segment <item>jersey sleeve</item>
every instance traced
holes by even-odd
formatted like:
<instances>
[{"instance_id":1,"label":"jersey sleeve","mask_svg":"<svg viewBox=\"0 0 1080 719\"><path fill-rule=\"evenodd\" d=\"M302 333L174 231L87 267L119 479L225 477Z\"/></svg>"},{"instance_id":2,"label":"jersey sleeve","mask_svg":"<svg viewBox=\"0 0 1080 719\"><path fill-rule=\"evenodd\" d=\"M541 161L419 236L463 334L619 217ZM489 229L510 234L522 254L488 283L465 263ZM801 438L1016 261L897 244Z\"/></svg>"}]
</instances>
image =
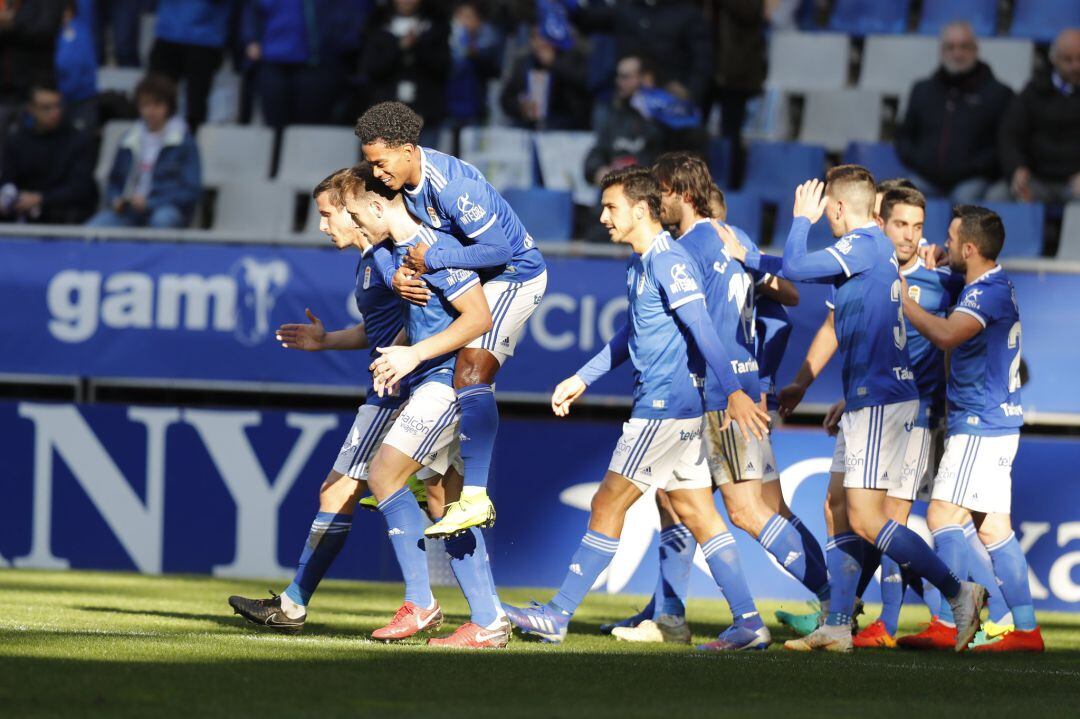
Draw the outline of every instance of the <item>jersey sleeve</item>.
<instances>
[{"instance_id":1,"label":"jersey sleeve","mask_svg":"<svg viewBox=\"0 0 1080 719\"><path fill-rule=\"evenodd\" d=\"M846 277L851 277L856 274L867 271L873 267L875 259L875 249L872 242L857 235L845 235L832 245L823 250L830 255L841 265Z\"/></svg>"},{"instance_id":2,"label":"jersey sleeve","mask_svg":"<svg viewBox=\"0 0 1080 719\"><path fill-rule=\"evenodd\" d=\"M470 270L454 268L436 270L423 275L425 281L446 298L446 300L452 302L472 287L479 284L479 279L476 273ZM460 248L461 246L454 238L443 235L436 241L436 246L441 244L449 248Z\"/></svg>"},{"instance_id":3,"label":"jersey sleeve","mask_svg":"<svg viewBox=\"0 0 1080 719\"><path fill-rule=\"evenodd\" d=\"M994 318L1001 300L997 296L996 288L979 283L965 287L960 296L954 311L967 314L975 318L985 328Z\"/></svg>"},{"instance_id":4,"label":"jersey sleeve","mask_svg":"<svg viewBox=\"0 0 1080 719\"><path fill-rule=\"evenodd\" d=\"M835 302L836 286L831 286L824 302L825 306L830 310L835 310Z\"/></svg>"},{"instance_id":5,"label":"jersey sleeve","mask_svg":"<svg viewBox=\"0 0 1080 719\"><path fill-rule=\"evenodd\" d=\"M957 303L964 286L964 276L959 273L953 272L948 268L939 268L934 271L939 275L947 300L947 304L950 308Z\"/></svg>"},{"instance_id":6,"label":"jersey sleeve","mask_svg":"<svg viewBox=\"0 0 1080 719\"><path fill-rule=\"evenodd\" d=\"M669 308L674 310L681 306L694 301L704 301L703 285L694 261L680 246L672 244L670 249L651 255L649 259L649 270L661 294L666 298Z\"/></svg>"},{"instance_id":7,"label":"jersey sleeve","mask_svg":"<svg viewBox=\"0 0 1080 719\"><path fill-rule=\"evenodd\" d=\"M376 269L376 274L383 285L389 289L393 289L392 280L397 268L395 259L392 251L385 243L381 243L373 248L373 259Z\"/></svg>"},{"instance_id":8,"label":"jersey sleeve","mask_svg":"<svg viewBox=\"0 0 1080 719\"><path fill-rule=\"evenodd\" d=\"M812 225L807 217L795 217L784 246L782 268L784 276L790 280L823 283L832 281L836 278L851 275L847 268L829 249L812 252L807 252L807 239Z\"/></svg>"},{"instance_id":9,"label":"jersey sleeve","mask_svg":"<svg viewBox=\"0 0 1080 719\"><path fill-rule=\"evenodd\" d=\"M428 252L427 266L432 269L454 268L471 269L493 268L508 263L512 257L512 249L497 215L494 191L485 183L471 178L457 178L449 183L438 195L439 214L449 218L453 233L468 244L454 249L440 242Z\"/></svg>"}]
</instances>

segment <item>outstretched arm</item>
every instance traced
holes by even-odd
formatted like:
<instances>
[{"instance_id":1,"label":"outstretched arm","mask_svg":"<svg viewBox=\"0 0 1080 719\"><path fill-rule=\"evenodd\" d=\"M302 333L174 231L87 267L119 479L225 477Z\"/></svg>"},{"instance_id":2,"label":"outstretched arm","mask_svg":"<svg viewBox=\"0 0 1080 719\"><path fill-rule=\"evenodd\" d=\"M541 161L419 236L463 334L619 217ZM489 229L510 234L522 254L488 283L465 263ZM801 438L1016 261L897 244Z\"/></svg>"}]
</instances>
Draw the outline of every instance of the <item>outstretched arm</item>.
<instances>
[{"instance_id":1,"label":"outstretched arm","mask_svg":"<svg viewBox=\"0 0 1080 719\"><path fill-rule=\"evenodd\" d=\"M309 321L309 324L282 324L274 335L284 348L308 351L337 350L353 350L366 348L368 344L365 326L363 321L351 327L342 330L327 332L321 320L310 311L306 308L305 313Z\"/></svg>"},{"instance_id":2,"label":"outstretched arm","mask_svg":"<svg viewBox=\"0 0 1080 719\"><path fill-rule=\"evenodd\" d=\"M629 358L629 324L624 324L601 350L573 375L559 383L552 395L551 405L554 413L558 416L565 416L569 414L571 405L583 394L587 387L612 369L616 368Z\"/></svg>"}]
</instances>

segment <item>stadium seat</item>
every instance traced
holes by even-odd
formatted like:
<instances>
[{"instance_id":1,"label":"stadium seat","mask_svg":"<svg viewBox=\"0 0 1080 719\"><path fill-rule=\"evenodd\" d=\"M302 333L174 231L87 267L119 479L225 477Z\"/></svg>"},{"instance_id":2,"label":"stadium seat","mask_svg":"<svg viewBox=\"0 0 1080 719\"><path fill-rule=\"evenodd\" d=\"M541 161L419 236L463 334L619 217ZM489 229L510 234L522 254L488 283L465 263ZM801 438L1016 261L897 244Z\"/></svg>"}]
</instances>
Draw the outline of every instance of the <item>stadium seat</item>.
<instances>
[{"instance_id":1,"label":"stadium seat","mask_svg":"<svg viewBox=\"0 0 1080 719\"><path fill-rule=\"evenodd\" d=\"M573 228L573 201L571 192L537 188L509 188L503 191L503 196L515 211L531 236L539 242L571 241Z\"/></svg>"},{"instance_id":2,"label":"stadium seat","mask_svg":"<svg viewBox=\"0 0 1080 719\"><path fill-rule=\"evenodd\" d=\"M1058 260L1080 261L1080 202L1072 202L1065 207L1057 256Z\"/></svg>"},{"instance_id":3,"label":"stadium seat","mask_svg":"<svg viewBox=\"0 0 1080 719\"><path fill-rule=\"evenodd\" d=\"M1045 209L1041 203L1015 203L983 202L984 206L999 214L1005 226L1006 240L1001 254L1002 258L1031 258L1040 257L1043 250Z\"/></svg>"},{"instance_id":4,"label":"stadium seat","mask_svg":"<svg viewBox=\"0 0 1080 719\"><path fill-rule=\"evenodd\" d=\"M599 196L597 187L589 182L584 173L585 158L596 143L596 135L588 131L548 131L536 133L535 138L537 156L543 187L550 190L571 191L576 204L591 206L596 204Z\"/></svg>"},{"instance_id":5,"label":"stadium seat","mask_svg":"<svg viewBox=\"0 0 1080 719\"><path fill-rule=\"evenodd\" d=\"M883 110L882 98L879 93L865 90L846 89L842 90L812 91L806 97L799 136L800 142L823 145L830 151L839 152L845 149L849 141L877 142L880 138Z\"/></svg>"},{"instance_id":6,"label":"stadium seat","mask_svg":"<svg viewBox=\"0 0 1080 719\"><path fill-rule=\"evenodd\" d=\"M512 187L530 187L535 184L533 135L529 130L503 127L471 127L461 129L459 157L478 168L493 186L500 191Z\"/></svg>"},{"instance_id":7,"label":"stadium seat","mask_svg":"<svg viewBox=\"0 0 1080 719\"><path fill-rule=\"evenodd\" d=\"M301 125L285 127L276 178L277 182L302 191L309 191L332 171L354 164L360 157L360 145L351 128Z\"/></svg>"},{"instance_id":8,"label":"stadium seat","mask_svg":"<svg viewBox=\"0 0 1080 719\"><path fill-rule=\"evenodd\" d=\"M819 33L777 32L772 35L769 46L768 76L765 83L769 86L796 93L812 90L839 89L847 86L850 40L846 35L837 33Z\"/></svg>"},{"instance_id":9,"label":"stadium seat","mask_svg":"<svg viewBox=\"0 0 1080 719\"><path fill-rule=\"evenodd\" d=\"M1031 40L1010 38L985 38L979 40L979 57L990 66L998 80L1010 87L1016 92L1020 92L1034 74L1034 44Z\"/></svg>"},{"instance_id":10,"label":"stadium seat","mask_svg":"<svg viewBox=\"0 0 1080 719\"><path fill-rule=\"evenodd\" d=\"M886 3L879 0L835 0L828 25L831 30L857 36L879 33L902 33L906 31L910 0L890 0Z\"/></svg>"},{"instance_id":11,"label":"stadium seat","mask_svg":"<svg viewBox=\"0 0 1080 719\"><path fill-rule=\"evenodd\" d=\"M235 125L218 125L206 124L199 127L197 139L202 169L203 186L216 187L229 182L247 179L256 180L267 180L270 176L273 142L273 131L266 127Z\"/></svg>"},{"instance_id":12,"label":"stadium seat","mask_svg":"<svg viewBox=\"0 0 1080 719\"><path fill-rule=\"evenodd\" d=\"M937 35L944 26L956 20L964 20L970 23L978 36L995 35L998 0L930 0L922 2L922 11L916 32Z\"/></svg>"},{"instance_id":13,"label":"stadium seat","mask_svg":"<svg viewBox=\"0 0 1080 719\"><path fill-rule=\"evenodd\" d=\"M832 234L828 221L824 217L812 226L807 241L807 247L809 251L817 251L836 243L836 239ZM772 246L777 251L781 251L785 244L793 221L790 204L786 207L782 206L778 210L773 231Z\"/></svg>"},{"instance_id":14,"label":"stadium seat","mask_svg":"<svg viewBox=\"0 0 1080 719\"><path fill-rule=\"evenodd\" d=\"M952 204L949 200L940 198L928 198L923 232L923 236L931 243L944 247L947 239L948 227L952 218Z\"/></svg>"},{"instance_id":15,"label":"stadium seat","mask_svg":"<svg viewBox=\"0 0 1080 719\"><path fill-rule=\"evenodd\" d=\"M725 199L727 207L727 221L743 230L756 243L761 245L765 238L761 237L762 225L762 202L760 197L754 193L740 192L725 192Z\"/></svg>"},{"instance_id":16,"label":"stadium seat","mask_svg":"<svg viewBox=\"0 0 1080 719\"><path fill-rule=\"evenodd\" d=\"M118 67L100 67L97 72L97 80L98 92L103 93L109 91L115 91L131 97L136 86L146 73L142 68Z\"/></svg>"},{"instance_id":17,"label":"stadium seat","mask_svg":"<svg viewBox=\"0 0 1080 719\"><path fill-rule=\"evenodd\" d=\"M134 125L134 121L124 120L110 120L103 126L101 143L98 153L94 176L100 187L104 186L113 163L121 139Z\"/></svg>"},{"instance_id":18,"label":"stadium seat","mask_svg":"<svg viewBox=\"0 0 1080 719\"><path fill-rule=\"evenodd\" d=\"M743 126L743 141L761 140L766 141L781 141L790 137L790 123L789 100L786 92L777 88L766 87L762 94L749 100L747 104L747 116Z\"/></svg>"},{"instance_id":19,"label":"stadium seat","mask_svg":"<svg viewBox=\"0 0 1080 719\"><path fill-rule=\"evenodd\" d=\"M878 182L883 180L906 176L908 172L899 159L893 144L882 142L853 142L848 144L843 156L843 163L862 165L867 168Z\"/></svg>"},{"instance_id":20,"label":"stadium seat","mask_svg":"<svg viewBox=\"0 0 1080 719\"><path fill-rule=\"evenodd\" d=\"M768 202L780 205L781 210L790 210L795 187L808 179L824 177L826 149L819 145L808 145L796 142L766 142L756 141L749 143L746 174L742 190L745 194L751 192Z\"/></svg>"},{"instance_id":21,"label":"stadium seat","mask_svg":"<svg viewBox=\"0 0 1080 719\"><path fill-rule=\"evenodd\" d=\"M917 81L930 76L938 66L939 60L938 42L936 38L924 36L871 36L866 39L858 87L865 90L871 90L900 98L902 104L906 102L912 85Z\"/></svg>"},{"instance_id":22,"label":"stadium seat","mask_svg":"<svg viewBox=\"0 0 1080 719\"><path fill-rule=\"evenodd\" d=\"M211 230L230 232L243 232L251 234L263 234L268 238L278 238L291 232L296 193L294 188L284 184L270 181L244 180L223 184L218 188Z\"/></svg>"},{"instance_id":23,"label":"stadium seat","mask_svg":"<svg viewBox=\"0 0 1080 719\"><path fill-rule=\"evenodd\" d=\"M1052 41L1062 29L1080 27L1080 3L1075 0L1015 0L1012 23L1009 34L1015 37L1021 37L1044 43Z\"/></svg>"}]
</instances>

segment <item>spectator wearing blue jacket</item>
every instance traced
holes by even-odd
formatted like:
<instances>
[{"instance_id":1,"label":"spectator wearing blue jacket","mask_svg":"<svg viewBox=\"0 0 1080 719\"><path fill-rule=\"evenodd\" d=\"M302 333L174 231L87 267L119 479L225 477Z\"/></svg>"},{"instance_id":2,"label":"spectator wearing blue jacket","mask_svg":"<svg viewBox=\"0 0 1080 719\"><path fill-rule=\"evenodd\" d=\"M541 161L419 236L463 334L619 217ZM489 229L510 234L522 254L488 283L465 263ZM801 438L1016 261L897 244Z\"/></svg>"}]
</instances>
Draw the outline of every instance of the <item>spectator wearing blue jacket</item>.
<instances>
[{"instance_id":1,"label":"spectator wearing blue jacket","mask_svg":"<svg viewBox=\"0 0 1080 719\"><path fill-rule=\"evenodd\" d=\"M163 76L149 75L140 82L135 93L141 119L122 138L108 176L106 191L106 207L89 220L88 225L102 227L127 227L182 228L189 224L202 190L200 161L197 146L183 119L175 115L176 103L176 88L172 81Z\"/></svg>"},{"instance_id":2,"label":"spectator wearing blue jacket","mask_svg":"<svg viewBox=\"0 0 1080 719\"><path fill-rule=\"evenodd\" d=\"M290 124L326 124L333 120L335 102L348 100L345 85L352 64L356 63L371 0L246 0L241 26L241 37L248 59L255 64L255 88L266 124L279 130Z\"/></svg>"},{"instance_id":3,"label":"spectator wearing blue jacket","mask_svg":"<svg viewBox=\"0 0 1080 719\"><path fill-rule=\"evenodd\" d=\"M233 4L233 0L158 0L157 8L156 39L150 54L149 73L168 76L176 83L186 81L186 104L188 125L194 133L206 119L208 100L214 75L222 64Z\"/></svg>"},{"instance_id":4,"label":"spectator wearing blue jacket","mask_svg":"<svg viewBox=\"0 0 1080 719\"><path fill-rule=\"evenodd\" d=\"M69 0L65 9L60 35L58 39L55 58L57 85L63 97L66 117L77 129L95 131L97 126L97 64L95 40L93 30L92 3L85 2L81 9L74 0Z\"/></svg>"},{"instance_id":5,"label":"spectator wearing blue jacket","mask_svg":"<svg viewBox=\"0 0 1080 719\"><path fill-rule=\"evenodd\" d=\"M482 122L487 114L487 82L498 78L501 74L504 46L504 40L498 29L487 20L480 2L476 0L466 0L455 7L451 23L450 46L452 68L446 87L447 109L450 120L458 127Z\"/></svg>"}]
</instances>

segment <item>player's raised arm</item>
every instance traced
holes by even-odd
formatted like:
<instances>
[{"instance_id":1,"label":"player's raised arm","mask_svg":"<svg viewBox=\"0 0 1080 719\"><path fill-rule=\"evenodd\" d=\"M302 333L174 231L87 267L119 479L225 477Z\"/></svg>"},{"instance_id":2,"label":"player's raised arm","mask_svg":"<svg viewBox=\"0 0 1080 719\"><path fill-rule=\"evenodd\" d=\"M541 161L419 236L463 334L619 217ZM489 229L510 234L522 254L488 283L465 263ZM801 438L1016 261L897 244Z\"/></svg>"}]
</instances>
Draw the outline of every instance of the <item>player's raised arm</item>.
<instances>
[{"instance_id":1,"label":"player's raised arm","mask_svg":"<svg viewBox=\"0 0 1080 719\"><path fill-rule=\"evenodd\" d=\"M558 416L568 416L572 404L589 386L611 370L619 366L630 358L629 347L630 328L628 323L622 326L601 350L573 375L560 383L553 393L551 402L554 413Z\"/></svg>"},{"instance_id":2,"label":"player's raised arm","mask_svg":"<svg viewBox=\"0 0 1080 719\"><path fill-rule=\"evenodd\" d=\"M361 322L352 327L337 331L327 332L322 322L309 308L304 312L309 320L308 324L289 323L281 325L276 332L275 337L285 348L307 351L338 350L352 350L367 348L367 337L364 323Z\"/></svg>"},{"instance_id":3,"label":"player's raised arm","mask_svg":"<svg viewBox=\"0 0 1080 719\"><path fill-rule=\"evenodd\" d=\"M835 247L810 253L805 246L811 226L820 219L826 208L829 199L825 196L825 183L815 179L806 182L796 188L793 209L794 218L784 249L782 265L783 275L792 281L828 282L838 277L851 275L851 270Z\"/></svg>"},{"instance_id":4,"label":"player's raised arm","mask_svg":"<svg viewBox=\"0 0 1080 719\"><path fill-rule=\"evenodd\" d=\"M495 211L495 205L490 188L486 183L466 178L459 178L450 182L439 194L441 209L452 218L452 222L465 237L473 242L460 247L441 247L437 244L425 251L424 262L428 269L458 268L474 270L504 266L510 261L513 255L513 250Z\"/></svg>"}]
</instances>

